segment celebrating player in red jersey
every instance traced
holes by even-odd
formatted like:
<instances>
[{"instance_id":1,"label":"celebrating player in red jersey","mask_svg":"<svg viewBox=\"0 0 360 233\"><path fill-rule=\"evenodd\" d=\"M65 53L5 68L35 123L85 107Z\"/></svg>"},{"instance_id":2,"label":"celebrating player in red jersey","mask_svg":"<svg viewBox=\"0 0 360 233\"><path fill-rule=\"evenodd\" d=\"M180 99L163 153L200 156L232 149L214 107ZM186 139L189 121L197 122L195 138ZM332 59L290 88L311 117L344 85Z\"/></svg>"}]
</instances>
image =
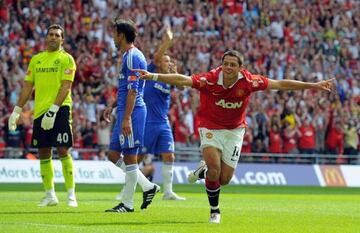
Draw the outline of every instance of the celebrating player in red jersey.
<instances>
[{"instance_id":1,"label":"celebrating player in red jersey","mask_svg":"<svg viewBox=\"0 0 360 233\"><path fill-rule=\"evenodd\" d=\"M200 123L199 129L201 140L201 148L205 163L202 161L198 169L190 173L188 178L189 182L194 182L200 178L205 178L205 182L209 203L211 208L209 221L212 223L220 223L219 197L221 185L225 185L229 183L235 171L239 158L246 126L245 117L245 110L248 105L251 93L257 91L269 89L286 90L319 89L320 90L331 91L333 86L332 79L315 83L297 81L293 80L272 80L260 75L254 75L242 68L243 58L239 52L235 51L229 51L223 54L221 66L206 73L189 76L178 74L156 74L150 73L144 70L133 70L140 72L142 79L158 81L173 85L188 86L198 89L200 92L200 107L199 111Z\"/></svg>"}]
</instances>

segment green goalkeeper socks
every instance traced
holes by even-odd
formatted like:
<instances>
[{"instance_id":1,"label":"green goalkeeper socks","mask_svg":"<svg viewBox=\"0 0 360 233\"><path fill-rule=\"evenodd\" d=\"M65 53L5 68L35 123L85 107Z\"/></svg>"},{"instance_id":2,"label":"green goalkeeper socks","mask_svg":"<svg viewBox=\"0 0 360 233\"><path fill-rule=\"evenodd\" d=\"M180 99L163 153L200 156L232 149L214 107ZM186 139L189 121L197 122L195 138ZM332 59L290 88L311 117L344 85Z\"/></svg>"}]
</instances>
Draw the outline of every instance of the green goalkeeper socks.
<instances>
[{"instance_id":1,"label":"green goalkeeper socks","mask_svg":"<svg viewBox=\"0 0 360 233\"><path fill-rule=\"evenodd\" d=\"M62 169L65 182L65 186L67 190L76 188L75 187L74 177L73 166L73 162L72 157L68 154L66 157L60 158L62 165Z\"/></svg>"},{"instance_id":2,"label":"green goalkeeper socks","mask_svg":"<svg viewBox=\"0 0 360 233\"><path fill-rule=\"evenodd\" d=\"M51 157L50 159L48 159L40 160L40 172L42 177L43 183L43 185L46 191L51 190L54 188L54 169Z\"/></svg>"}]
</instances>

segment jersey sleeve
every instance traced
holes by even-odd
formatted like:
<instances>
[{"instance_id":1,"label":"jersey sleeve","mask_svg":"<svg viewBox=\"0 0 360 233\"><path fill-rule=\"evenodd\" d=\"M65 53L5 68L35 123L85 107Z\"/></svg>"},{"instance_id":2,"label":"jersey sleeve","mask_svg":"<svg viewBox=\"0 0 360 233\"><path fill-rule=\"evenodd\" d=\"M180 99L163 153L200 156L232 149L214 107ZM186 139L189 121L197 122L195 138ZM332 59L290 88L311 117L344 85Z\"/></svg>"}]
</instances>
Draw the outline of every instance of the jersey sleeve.
<instances>
[{"instance_id":1,"label":"jersey sleeve","mask_svg":"<svg viewBox=\"0 0 360 233\"><path fill-rule=\"evenodd\" d=\"M141 73L132 71L132 69L142 69L146 70L147 69L146 62L141 59L141 57L137 56L134 54L130 54L127 59L128 76L127 78L128 84L127 89L138 89L139 83L139 78L140 74Z\"/></svg>"},{"instance_id":2,"label":"jersey sleeve","mask_svg":"<svg viewBox=\"0 0 360 233\"><path fill-rule=\"evenodd\" d=\"M36 62L34 60L37 58L33 57L30 62L26 73L25 80L26 81L28 81L34 83L34 65L32 65Z\"/></svg>"},{"instance_id":3,"label":"jersey sleeve","mask_svg":"<svg viewBox=\"0 0 360 233\"><path fill-rule=\"evenodd\" d=\"M251 75L251 77L249 81L249 87L252 93L257 91L264 90L268 87L268 78L265 77L260 75Z\"/></svg>"},{"instance_id":4,"label":"jersey sleeve","mask_svg":"<svg viewBox=\"0 0 360 233\"><path fill-rule=\"evenodd\" d=\"M68 55L64 57L62 63L63 69L62 73L61 80L68 80L73 82L74 80L76 70L76 66L75 62L73 58L69 53Z\"/></svg>"},{"instance_id":5,"label":"jersey sleeve","mask_svg":"<svg viewBox=\"0 0 360 233\"><path fill-rule=\"evenodd\" d=\"M213 73L211 72L206 72L208 73L195 74L191 76L193 84L192 87L199 90L205 88L206 88L206 86L210 84L212 79L213 79Z\"/></svg>"}]
</instances>

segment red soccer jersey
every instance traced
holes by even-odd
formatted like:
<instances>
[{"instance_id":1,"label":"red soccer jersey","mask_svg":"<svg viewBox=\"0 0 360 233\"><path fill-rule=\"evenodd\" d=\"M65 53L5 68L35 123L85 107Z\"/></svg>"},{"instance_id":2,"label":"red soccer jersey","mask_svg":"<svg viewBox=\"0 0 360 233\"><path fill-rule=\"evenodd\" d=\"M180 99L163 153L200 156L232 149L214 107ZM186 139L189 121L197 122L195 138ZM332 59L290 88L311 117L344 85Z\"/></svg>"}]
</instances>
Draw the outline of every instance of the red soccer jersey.
<instances>
[{"instance_id":1,"label":"red soccer jersey","mask_svg":"<svg viewBox=\"0 0 360 233\"><path fill-rule=\"evenodd\" d=\"M252 75L248 70L243 70L239 73L238 80L231 86L227 88L223 87L224 79L222 69L223 68L219 67L207 73L192 75L193 87L200 91L200 101L199 114L200 122L199 127L204 127L210 129L232 129L242 127L246 127L245 116L246 118L246 108L249 102L251 93L257 91L266 89L268 85L268 78L258 75Z\"/></svg>"}]
</instances>

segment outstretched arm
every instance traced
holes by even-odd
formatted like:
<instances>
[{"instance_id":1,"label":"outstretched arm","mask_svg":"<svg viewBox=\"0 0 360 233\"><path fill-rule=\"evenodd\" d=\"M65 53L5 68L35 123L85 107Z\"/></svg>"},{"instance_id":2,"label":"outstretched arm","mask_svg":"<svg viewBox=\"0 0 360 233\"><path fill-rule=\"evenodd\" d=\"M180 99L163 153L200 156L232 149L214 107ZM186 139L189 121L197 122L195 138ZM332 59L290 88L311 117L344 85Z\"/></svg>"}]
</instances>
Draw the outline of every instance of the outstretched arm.
<instances>
[{"instance_id":1,"label":"outstretched arm","mask_svg":"<svg viewBox=\"0 0 360 233\"><path fill-rule=\"evenodd\" d=\"M336 78L333 78L328 80L317 82L305 82L293 80L276 80L268 79L268 85L267 89L286 90L296 90L311 89L315 89L325 91L329 91L329 92L333 89L334 85L333 82Z\"/></svg>"},{"instance_id":2,"label":"outstretched arm","mask_svg":"<svg viewBox=\"0 0 360 233\"><path fill-rule=\"evenodd\" d=\"M161 82L172 85L181 86L187 86L192 87L193 84L192 79L190 76L188 76L180 74L163 74L151 73L145 70L139 69L133 69L132 71L141 73L140 74L140 78L146 80L151 80Z\"/></svg>"}]
</instances>

